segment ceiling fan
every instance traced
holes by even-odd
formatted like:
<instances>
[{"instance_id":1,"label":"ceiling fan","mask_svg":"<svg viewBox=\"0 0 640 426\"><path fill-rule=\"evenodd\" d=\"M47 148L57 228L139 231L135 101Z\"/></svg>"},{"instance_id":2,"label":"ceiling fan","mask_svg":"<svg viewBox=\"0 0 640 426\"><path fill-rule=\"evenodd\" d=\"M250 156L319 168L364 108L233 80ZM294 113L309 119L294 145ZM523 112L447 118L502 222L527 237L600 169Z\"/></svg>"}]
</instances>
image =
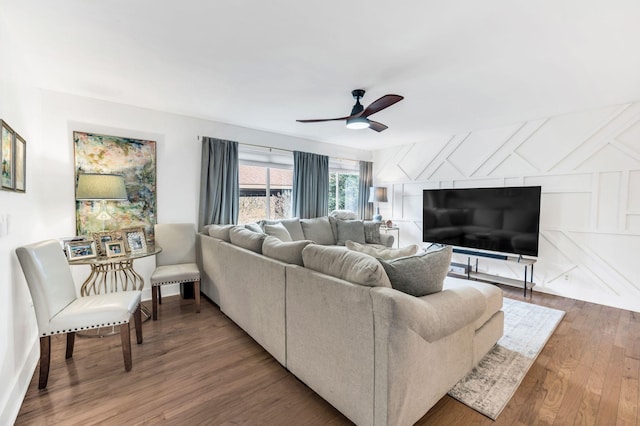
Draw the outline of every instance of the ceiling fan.
<instances>
[{"instance_id":1,"label":"ceiling fan","mask_svg":"<svg viewBox=\"0 0 640 426\"><path fill-rule=\"evenodd\" d=\"M378 122L368 119L368 117L404 99L403 96L392 94L385 95L373 102L365 108L361 105L360 100L365 94L365 90L357 89L351 92L356 102L349 116L327 119L318 119L296 120L297 122L306 123L346 120L346 127L352 129L363 129L368 127L375 131L380 132L388 128L388 126Z\"/></svg>"}]
</instances>

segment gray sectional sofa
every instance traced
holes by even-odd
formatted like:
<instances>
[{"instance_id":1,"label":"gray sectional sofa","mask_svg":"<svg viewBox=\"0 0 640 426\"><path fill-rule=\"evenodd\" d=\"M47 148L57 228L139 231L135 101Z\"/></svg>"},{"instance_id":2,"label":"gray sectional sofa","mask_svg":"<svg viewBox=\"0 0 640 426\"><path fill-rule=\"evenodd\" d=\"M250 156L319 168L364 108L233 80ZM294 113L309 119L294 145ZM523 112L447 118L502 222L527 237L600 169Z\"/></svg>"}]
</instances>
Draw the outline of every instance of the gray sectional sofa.
<instances>
[{"instance_id":1,"label":"gray sectional sofa","mask_svg":"<svg viewBox=\"0 0 640 426\"><path fill-rule=\"evenodd\" d=\"M219 305L220 309L286 368L357 425L410 425L418 420L463 377L471 370L503 334L502 291L496 286L446 277L442 290L425 296L416 297L394 289L380 262L368 255L330 246L339 243L335 225L329 235L323 235L323 246L303 238L319 237L320 229L295 219L285 224L292 241L285 242L248 231L242 227L206 227L197 235L202 292ZM299 224L302 232L297 234Z\"/></svg>"}]
</instances>

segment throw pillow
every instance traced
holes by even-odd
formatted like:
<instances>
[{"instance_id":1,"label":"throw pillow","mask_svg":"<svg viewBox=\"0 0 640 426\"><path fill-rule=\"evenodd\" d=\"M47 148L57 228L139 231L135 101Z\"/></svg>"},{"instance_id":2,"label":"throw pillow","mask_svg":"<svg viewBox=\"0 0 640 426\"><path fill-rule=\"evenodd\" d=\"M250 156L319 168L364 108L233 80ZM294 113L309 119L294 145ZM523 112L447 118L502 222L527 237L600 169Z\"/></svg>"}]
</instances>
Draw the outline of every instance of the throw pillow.
<instances>
[{"instance_id":1,"label":"throw pillow","mask_svg":"<svg viewBox=\"0 0 640 426\"><path fill-rule=\"evenodd\" d=\"M285 227L289 233L293 241L304 240L305 238L301 224L299 218L295 217L296 218L277 220L265 220L261 221L261 225L272 225L277 223L281 223Z\"/></svg>"},{"instance_id":2,"label":"throw pillow","mask_svg":"<svg viewBox=\"0 0 640 426\"><path fill-rule=\"evenodd\" d=\"M333 210L329 215L330 217L334 217L341 220L353 220L358 219L358 217L356 213L348 210Z\"/></svg>"},{"instance_id":3,"label":"throw pillow","mask_svg":"<svg viewBox=\"0 0 640 426\"><path fill-rule=\"evenodd\" d=\"M230 237L229 235L230 229L236 225L219 225L213 224L208 226L209 235L215 238L217 238L230 243Z\"/></svg>"},{"instance_id":4,"label":"throw pillow","mask_svg":"<svg viewBox=\"0 0 640 426\"><path fill-rule=\"evenodd\" d=\"M263 241L266 237L266 234L253 232L241 226L235 226L229 230L230 242L233 244L260 254L262 253L262 245Z\"/></svg>"},{"instance_id":5,"label":"throw pillow","mask_svg":"<svg viewBox=\"0 0 640 426\"><path fill-rule=\"evenodd\" d=\"M364 229L364 225L362 221L358 220L337 220L337 236L338 234L337 243L339 245L345 245L346 240L349 240L364 244L365 242Z\"/></svg>"},{"instance_id":6,"label":"throw pillow","mask_svg":"<svg viewBox=\"0 0 640 426\"><path fill-rule=\"evenodd\" d=\"M447 246L441 249L427 252L412 256L391 260L378 259L386 272L393 288L411 295L418 297L438 292L442 290L444 278L445 278L449 269L452 252L452 246Z\"/></svg>"},{"instance_id":7,"label":"throw pillow","mask_svg":"<svg viewBox=\"0 0 640 426\"><path fill-rule=\"evenodd\" d=\"M364 231L365 243L372 244L382 244L380 234L380 230L381 222L365 221L364 224Z\"/></svg>"},{"instance_id":8,"label":"throw pillow","mask_svg":"<svg viewBox=\"0 0 640 426\"><path fill-rule=\"evenodd\" d=\"M336 244L328 218L329 217L320 217L309 219L301 219L300 221L303 231L305 239L314 241L316 244L327 245L334 245Z\"/></svg>"},{"instance_id":9,"label":"throw pillow","mask_svg":"<svg viewBox=\"0 0 640 426\"><path fill-rule=\"evenodd\" d=\"M291 236L288 231L283 224L279 223L278 224L270 225L264 224L264 232L268 235L275 237L282 241L292 241Z\"/></svg>"},{"instance_id":10,"label":"throw pillow","mask_svg":"<svg viewBox=\"0 0 640 426\"><path fill-rule=\"evenodd\" d=\"M363 253L378 258L386 260L415 255L419 251L420 247L416 244L396 249L392 248L380 248L366 245L351 241L346 241L345 246L346 244L347 249Z\"/></svg>"},{"instance_id":11,"label":"throw pillow","mask_svg":"<svg viewBox=\"0 0 640 426\"><path fill-rule=\"evenodd\" d=\"M263 229L261 228L259 224L255 223L247 223L249 224L245 224L244 227L249 230L256 233L263 233Z\"/></svg>"},{"instance_id":12,"label":"throw pillow","mask_svg":"<svg viewBox=\"0 0 640 426\"><path fill-rule=\"evenodd\" d=\"M391 284L381 264L377 260L370 256L360 253L348 250L343 247L331 246L327 247L314 244L310 244L302 250L302 255L304 267L341 279L357 284L374 287L380 286L385 287L391 287Z\"/></svg>"},{"instance_id":13,"label":"throw pillow","mask_svg":"<svg viewBox=\"0 0 640 426\"><path fill-rule=\"evenodd\" d=\"M273 236L267 236L263 243L262 249L263 255L289 264L293 264L303 266L302 253L303 249L308 245L313 243L309 240L292 241L284 242Z\"/></svg>"}]
</instances>

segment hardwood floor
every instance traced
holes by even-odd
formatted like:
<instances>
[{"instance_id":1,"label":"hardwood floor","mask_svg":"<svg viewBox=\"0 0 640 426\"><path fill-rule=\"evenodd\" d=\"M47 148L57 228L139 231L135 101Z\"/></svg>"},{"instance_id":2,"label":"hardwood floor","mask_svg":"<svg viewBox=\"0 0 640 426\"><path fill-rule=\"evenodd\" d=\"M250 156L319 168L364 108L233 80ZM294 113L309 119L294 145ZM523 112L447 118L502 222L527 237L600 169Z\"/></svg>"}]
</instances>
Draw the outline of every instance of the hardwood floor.
<instances>
[{"instance_id":1,"label":"hardwood floor","mask_svg":"<svg viewBox=\"0 0 640 426\"><path fill-rule=\"evenodd\" d=\"M52 340L52 358L48 389L41 391L37 389L37 371L31 382L15 425L48 424L110 424L117 425L162 424L343 425L351 422L286 370L209 301L203 300L201 314L194 314L193 300L182 300L176 296L163 298L158 322L146 321L143 326L144 344L138 345L132 342L133 370L127 374L124 370L119 335L98 339L77 338L73 359L65 361L65 337L56 336ZM529 301L568 312L498 420L494 422L446 395L417 423L421 425L529 425L533 424L564 425L640 425L638 418L640 371L640 314L535 292ZM503 286L506 297L524 301L519 290Z\"/></svg>"}]
</instances>

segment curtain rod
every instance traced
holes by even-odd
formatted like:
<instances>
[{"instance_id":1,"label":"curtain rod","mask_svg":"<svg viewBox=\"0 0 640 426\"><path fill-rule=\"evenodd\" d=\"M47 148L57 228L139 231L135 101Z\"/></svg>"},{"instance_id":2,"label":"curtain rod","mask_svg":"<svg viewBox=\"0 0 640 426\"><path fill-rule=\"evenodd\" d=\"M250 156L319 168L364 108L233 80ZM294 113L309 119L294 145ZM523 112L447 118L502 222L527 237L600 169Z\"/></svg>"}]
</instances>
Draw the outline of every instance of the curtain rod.
<instances>
[{"instance_id":1,"label":"curtain rod","mask_svg":"<svg viewBox=\"0 0 640 426\"><path fill-rule=\"evenodd\" d=\"M244 145L255 147L263 148L272 150L277 150L294 153L293 152L295 151L289 149L272 147L263 145L247 143L243 142L238 142L239 144ZM329 157L338 160L342 160L358 162L362 160L356 160L348 158L338 157ZM199 142L202 140L202 136L198 135L197 137ZM323 155L325 154L321 154L319 155Z\"/></svg>"}]
</instances>

